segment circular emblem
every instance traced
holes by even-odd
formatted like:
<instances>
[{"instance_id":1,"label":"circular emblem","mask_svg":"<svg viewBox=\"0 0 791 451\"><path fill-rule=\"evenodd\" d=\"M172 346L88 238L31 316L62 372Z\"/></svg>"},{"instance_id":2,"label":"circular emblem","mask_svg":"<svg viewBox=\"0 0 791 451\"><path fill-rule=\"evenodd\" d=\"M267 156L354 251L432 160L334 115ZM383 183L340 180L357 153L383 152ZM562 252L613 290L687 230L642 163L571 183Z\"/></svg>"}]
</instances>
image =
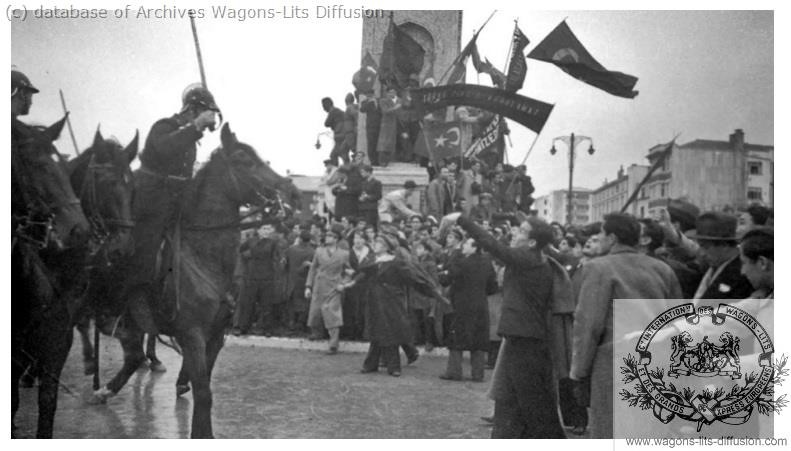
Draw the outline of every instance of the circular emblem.
<instances>
[{"instance_id":1,"label":"circular emblem","mask_svg":"<svg viewBox=\"0 0 791 451\"><path fill-rule=\"evenodd\" d=\"M695 307L691 302L668 309L652 320L640 336L635 349L637 356L630 355L624 359L625 366L621 367L624 383L634 383L633 390L621 390L620 395L630 406L653 410L653 415L663 423L668 423L676 417L698 423L697 430L716 421L734 425L746 423L757 405L759 413L767 414L777 410L773 397L776 368L771 361L774 350L772 341L766 330L752 315L737 307L720 303L716 310L710 306ZM677 320L683 321L684 329L670 338L670 350L660 349L654 354L669 353L670 365L666 374L664 368L658 367L650 370L649 366L663 360L654 358L650 349L655 337L662 331L672 330L669 325ZM712 387L710 383L700 392L690 387L678 389L670 379L685 377L710 378L723 376L735 384L730 387ZM741 368L743 362L739 355L740 341L753 337L760 348L757 370L744 375ZM697 337L692 334L710 318L711 325L706 324L705 334Z\"/></svg>"},{"instance_id":2,"label":"circular emblem","mask_svg":"<svg viewBox=\"0 0 791 451\"><path fill-rule=\"evenodd\" d=\"M562 48L553 53L552 60L554 61L566 63L575 63L579 62L579 57L576 51L570 48Z\"/></svg>"}]
</instances>

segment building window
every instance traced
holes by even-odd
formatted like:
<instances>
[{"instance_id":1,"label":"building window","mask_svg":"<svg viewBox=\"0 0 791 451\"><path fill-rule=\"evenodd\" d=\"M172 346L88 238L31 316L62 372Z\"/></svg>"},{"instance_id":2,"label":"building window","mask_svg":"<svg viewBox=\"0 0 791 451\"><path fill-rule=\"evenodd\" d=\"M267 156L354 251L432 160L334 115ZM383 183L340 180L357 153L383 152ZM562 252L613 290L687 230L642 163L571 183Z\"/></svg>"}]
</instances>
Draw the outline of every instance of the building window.
<instances>
[{"instance_id":1,"label":"building window","mask_svg":"<svg viewBox=\"0 0 791 451\"><path fill-rule=\"evenodd\" d=\"M646 197L645 188L642 188L640 193L640 197L643 198L645 198Z\"/></svg>"},{"instance_id":2,"label":"building window","mask_svg":"<svg viewBox=\"0 0 791 451\"><path fill-rule=\"evenodd\" d=\"M748 189L747 196L748 200L755 201L762 201L762 189L760 188L755 188L751 187L749 188Z\"/></svg>"},{"instance_id":3,"label":"building window","mask_svg":"<svg viewBox=\"0 0 791 451\"><path fill-rule=\"evenodd\" d=\"M645 216L644 206L641 206L640 209L640 217L642 218L646 217Z\"/></svg>"},{"instance_id":4,"label":"building window","mask_svg":"<svg viewBox=\"0 0 791 451\"><path fill-rule=\"evenodd\" d=\"M759 160L759 162L748 162L749 172L750 175L755 175L759 176L762 175L762 164Z\"/></svg>"},{"instance_id":5,"label":"building window","mask_svg":"<svg viewBox=\"0 0 791 451\"><path fill-rule=\"evenodd\" d=\"M660 198L664 198L666 193L665 188L665 184L661 184L660 187Z\"/></svg>"}]
</instances>

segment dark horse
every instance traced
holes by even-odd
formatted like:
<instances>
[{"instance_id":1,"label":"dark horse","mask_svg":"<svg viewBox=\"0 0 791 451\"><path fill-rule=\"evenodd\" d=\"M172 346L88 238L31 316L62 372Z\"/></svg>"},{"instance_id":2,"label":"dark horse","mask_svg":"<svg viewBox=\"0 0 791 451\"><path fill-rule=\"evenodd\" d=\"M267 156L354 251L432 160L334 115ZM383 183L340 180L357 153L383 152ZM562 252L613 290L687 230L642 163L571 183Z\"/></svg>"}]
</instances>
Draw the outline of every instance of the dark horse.
<instances>
[{"instance_id":1,"label":"dark horse","mask_svg":"<svg viewBox=\"0 0 791 451\"><path fill-rule=\"evenodd\" d=\"M155 299L150 299L148 305L159 332L174 337L182 350L184 371L192 385L194 402L191 431L192 438L212 438L213 434L211 417L212 395L210 384L212 371L218 354L224 343L224 332L232 316L233 304L231 293L234 268L240 240L239 225L239 208L246 204L259 204L267 195L272 196L276 188L288 184L288 180L278 175L260 159L252 147L238 141L226 122L221 131L221 147L213 152L210 159L192 180L186 192L179 227L180 240L171 239L171 257L163 257L162 261L171 261L173 270L168 272ZM116 320L114 328L124 350L124 365L114 379L95 393L95 400L102 401L118 392L143 361L141 321L136 321L134 311L142 307L130 305L137 300L120 300L126 303L122 321Z\"/></svg>"},{"instance_id":2,"label":"dark horse","mask_svg":"<svg viewBox=\"0 0 791 451\"><path fill-rule=\"evenodd\" d=\"M87 281L84 265L88 252L89 224L69 182L65 166L53 144L60 134L65 123L66 117L47 128L29 127L12 119L12 174L12 353L11 360L12 434L14 429L13 420L19 406L19 381L26 368L35 366L40 377L38 400L39 411L37 433L38 438L51 438L57 402L60 375L72 343L72 318L75 300Z\"/></svg>"},{"instance_id":3,"label":"dark horse","mask_svg":"<svg viewBox=\"0 0 791 451\"><path fill-rule=\"evenodd\" d=\"M90 264L89 276L90 284L87 292L81 301L81 307L76 318L77 329L81 337L85 374L91 374L95 371L94 352L88 333L91 315L111 296L107 293L116 289L115 284L119 260L135 251L131 231L134 224L132 220L131 205L133 190L133 180L130 164L137 155L139 137L137 133L131 142L124 148L115 140L105 139L97 128L92 146L69 163L70 180L73 188L79 195L83 209L91 225L93 236L98 245Z\"/></svg>"}]
</instances>

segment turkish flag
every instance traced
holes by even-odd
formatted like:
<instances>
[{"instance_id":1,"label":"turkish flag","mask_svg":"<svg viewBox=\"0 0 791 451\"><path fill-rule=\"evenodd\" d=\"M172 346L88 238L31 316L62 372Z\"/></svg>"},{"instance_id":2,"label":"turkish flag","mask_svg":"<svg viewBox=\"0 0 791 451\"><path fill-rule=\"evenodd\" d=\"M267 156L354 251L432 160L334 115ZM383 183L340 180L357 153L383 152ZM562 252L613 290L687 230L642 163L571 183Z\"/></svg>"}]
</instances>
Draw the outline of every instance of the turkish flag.
<instances>
[{"instance_id":1,"label":"turkish flag","mask_svg":"<svg viewBox=\"0 0 791 451\"><path fill-rule=\"evenodd\" d=\"M581 43L564 21L545 37L527 56L529 58L552 63L568 74L577 79L619 97L632 98L636 97L639 92L633 90L638 78L631 75L615 71L609 71L597 61L593 57Z\"/></svg>"},{"instance_id":2,"label":"turkish flag","mask_svg":"<svg viewBox=\"0 0 791 451\"><path fill-rule=\"evenodd\" d=\"M429 123L424 125L415 143L414 153L428 158L436 162L449 157L456 157L461 155L461 127L459 122L453 121L454 122L436 123Z\"/></svg>"}]
</instances>

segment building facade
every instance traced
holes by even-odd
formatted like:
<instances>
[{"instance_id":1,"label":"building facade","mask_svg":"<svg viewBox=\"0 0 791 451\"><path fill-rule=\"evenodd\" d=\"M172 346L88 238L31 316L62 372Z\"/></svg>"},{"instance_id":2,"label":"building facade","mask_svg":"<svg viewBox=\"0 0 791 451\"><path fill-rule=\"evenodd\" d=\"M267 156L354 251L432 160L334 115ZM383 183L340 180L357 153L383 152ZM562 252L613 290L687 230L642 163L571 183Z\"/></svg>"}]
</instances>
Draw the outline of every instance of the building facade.
<instances>
[{"instance_id":1,"label":"building facade","mask_svg":"<svg viewBox=\"0 0 791 451\"><path fill-rule=\"evenodd\" d=\"M618 172L615 179L611 181L605 180L602 186L592 191L591 196L591 207L590 222L602 221L604 216L609 213L620 211L636 188L646 175L648 171L648 166L633 164L625 169L621 167ZM627 212L640 217L644 216L646 213L645 205L640 203L640 195L638 199L631 204L627 210Z\"/></svg>"},{"instance_id":2,"label":"building facade","mask_svg":"<svg viewBox=\"0 0 791 451\"><path fill-rule=\"evenodd\" d=\"M698 139L681 145L674 145L665 161L645 185L645 198L649 214L658 207L664 207L671 198L683 198L697 206L703 211L715 210L738 209L753 203L773 207L774 199L774 146L745 143L743 130L737 129L729 137L728 141ZM647 157L652 165L659 159L665 146L660 145L651 148Z\"/></svg>"},{"instance_id":3,"label":"building facade","mask_svg":"<svg viewBox=\"0 0 791 451\"><path fill-rule=\"evenodd\" d=\"M535 202L533 208L538 211L538 216L548 222L557 222L561 224L567 224L567 208L568 190L554 190L548 194L538 197ZM572 224L577 225L583 225L590 222L591 212L591 189L577 187L573 189L572 193L573 197L573 215Z\"/></svg>"},{"instance_id":4,"label":"building facade","mask_svg":"<svg viewBox=\"0 0 791 451\"><path fill-rule=\"evenodd\" d=\"M653 165L660 164L640 190L636 198L627 211L638 217L650 217L659 207L665 207L670 199L684 199L699 207L702 211L736 209L755 203L773 207L774 201L774 146L745 143L743 130L737 129L729 137L728 141L698 139L684 144L674 144L664 160L660 160L668 146L664 143L650 148L647 158L649 166L632 165L626 170L620 169L615 180L606 182L592 193L592 221L600 221L605 214L620 210Z\"/></svg>"}]
</instances>

